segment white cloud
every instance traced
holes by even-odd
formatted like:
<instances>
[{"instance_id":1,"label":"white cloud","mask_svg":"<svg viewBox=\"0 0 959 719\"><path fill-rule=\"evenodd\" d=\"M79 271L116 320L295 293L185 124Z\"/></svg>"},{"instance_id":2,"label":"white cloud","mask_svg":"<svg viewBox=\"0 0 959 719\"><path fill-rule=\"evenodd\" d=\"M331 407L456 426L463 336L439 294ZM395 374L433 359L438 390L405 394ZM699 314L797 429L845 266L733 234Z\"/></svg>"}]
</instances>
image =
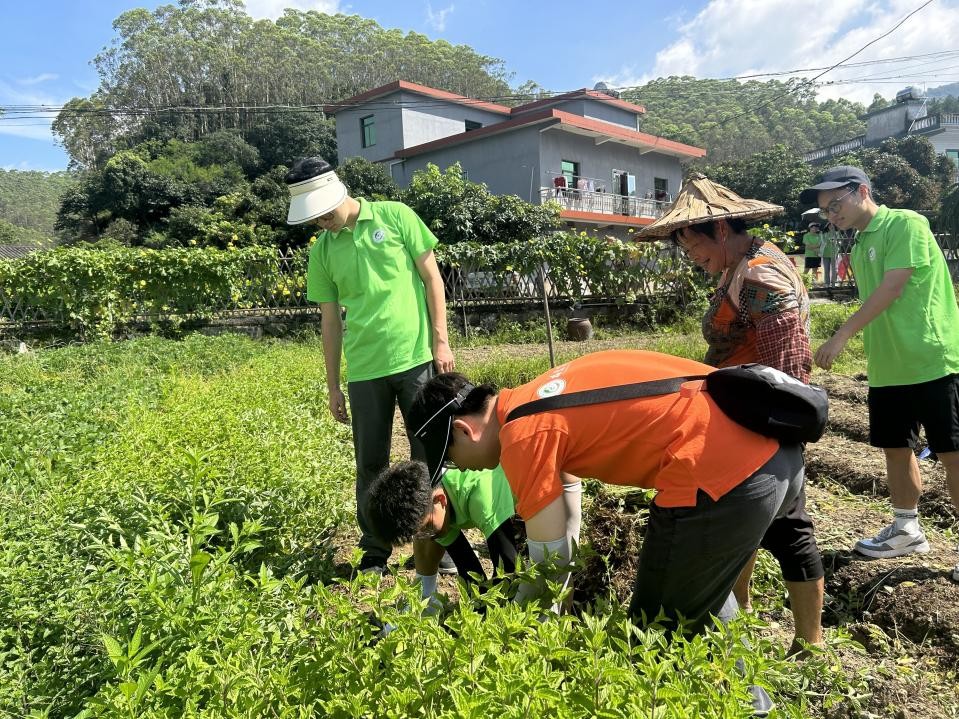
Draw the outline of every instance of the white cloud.
<instances>
[{"instance_id":1,"label":"white cloud","mask_svg":"<svg viewBox=\"0 0 959 719\"><path fill-rule=\"evenodd\" d=\"M40 84L46 82L57 80L59 75L52 73L42 73L33 77L21 78L16 81L18 84L27 86Z\"/></svg>"},{"instance_id":2,"label":"white cloud","mask_svg":"<svg viewBox=\"0 0 959 719\"><path fill-rule=\"evenodd\" d=\"M248 14L257 19L269 18L273 21L283 14L284 9L289 8L302 11L308 11L312 10L327 14L336 14L340 9L340 0L246 0L245 3Z\"/></svg>"},{"instance_id":3,"label":"white cloud","mask_svg":"<svg viewBox=\"0 0 959 719\"><path fill-rule=\"evenodd\" d=\"M700 12L679 26L679 38L658 52L652 69L643 72L630 65L598 78L616 86L638 85L657 77L688 74L700 77L722 77L832 66L887 31L922 3L917 0L808 0L800 4L792 0L710 0ZM896 91L908 85L933 87L959 80L959 56L839 68L824 75L819 82L828 83L818 90L819 99L843 97L868 104L876 91L890 99ZM938 0L914 15L890 35L872 45L848 62L853 63L957 50L959 34L959 0ZM820 71L798 72L798 76L811 78Z\"/></svg>"},{"instance_id":4,"label":"white cloud","mask_svg":"<svg viewBox=\"0 0 959 719\"><path fill-rule=\"evenodd\" d=\"M426 11L426 21L429 26L438 32L445 32L447 17L454 11L455 6L452 4L447 7L437 11L433 10L431 3L427 2Z\"/></svg>"}]
</instances>

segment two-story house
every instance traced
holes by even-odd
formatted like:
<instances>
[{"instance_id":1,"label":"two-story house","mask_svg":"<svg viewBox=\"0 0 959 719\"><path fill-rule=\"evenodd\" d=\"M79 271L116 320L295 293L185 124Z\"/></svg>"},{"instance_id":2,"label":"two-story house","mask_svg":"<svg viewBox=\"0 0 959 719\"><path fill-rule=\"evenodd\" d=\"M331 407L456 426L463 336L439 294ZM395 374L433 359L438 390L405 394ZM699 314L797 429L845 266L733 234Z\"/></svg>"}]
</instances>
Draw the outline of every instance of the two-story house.
<instances>
[{"instance_id":1,"label":"two-story house","mask_svg":"<svg viewBox=\"0 0 959 719\"><path fill-rule=\"evenodd\" d=\"M486 102L399 80L324 108L328 114L335 115L339 161L356 156L387 165L394 180L404 187L415 172L432 163L443 169L459 161L470 180L485 183L494 194L513 194L533 203L556 201L562 207L561 217L570 227L599 229L625 239L629 229L647 225L662 213L683 181L681 161L703 157L706 150L645 133L640 130L645 109L604 91L583 89L513 107Z\"/></svg>"}]
</instances>

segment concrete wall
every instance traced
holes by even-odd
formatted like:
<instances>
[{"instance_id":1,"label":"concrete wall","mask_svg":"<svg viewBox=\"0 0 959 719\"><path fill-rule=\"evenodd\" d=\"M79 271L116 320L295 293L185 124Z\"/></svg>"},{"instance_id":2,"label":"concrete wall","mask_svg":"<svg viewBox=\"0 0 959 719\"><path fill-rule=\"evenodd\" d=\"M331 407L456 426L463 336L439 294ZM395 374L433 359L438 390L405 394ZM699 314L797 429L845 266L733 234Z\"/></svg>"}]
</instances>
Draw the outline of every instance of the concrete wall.
<instances>
[{"instance_id":1,"label":"concrete wall","mask_svg":"<svg viewBox=\"0 0 959 719\"><path fill-rule=\"evenodd\" d=\"M959 126L953 125L944 125L942 131L931 135L926 135L927 139L931 142L938 154L945 155L947 150L959 150ZM958 175L954 175L955 180Z\"/></svg>"},{"instance_id":2,"label":"concrete wall","mask_svg":"<svg viewBox=\"0 0 959 719\"><path fill-rule=\"evenodd\" d=\"M466 119L478 122L485 126L509 118L504 115L487 111L468 105L449 103L406 91L398 91L371 101L369 108L361 106L338 112L336 116L336 129L339 161L358 156L376 162L392 158L397 150L464 132ZM376 145L363 149L360 119L370 115L374 115ZM396 107L386 107L391 103L396 103ZM418 107L425 104L430 107Z\"/></svg>"},{"instance_id":3,"label":"concrete wall","mask_svg":"<svg viewBox=\"0 0 959 719\"><path fill-rule=\"evenodd\" d=\"M486 183L493 194L514 194L529 202L532 177L532 202L538 203L541 170L539 164L539 132L541 125L511 131L467 143L452 146L421 154L392 166L393 179L401 186L407 186L414 173L431 163L443 170L457 162L467 171L469 181Z\"/></svg>"},{"instance_id":4,"label":"concrete wall","mask_svg":"<svg viewBox=\"0 0 959 719\"><path fill-rule=\"evenodd\" d=\"M636 195L642 197L654 187L654 177L667 178L669 192L674 196L681 186L682 170L678 158L651 152L643 154L636 148L612 141L596 145L594 139L554 128L541 133L540 162L545 174L541 178L542 186L551 186L552 173L558 174L561 167L561 160L579 162L581 175L606 182L606 192L617 192L619 188L613 185L612 169L625 170L636 176Z\"/></svg>"},{"instance_id":5,"label":"concrete wall","mask_svg":"<svg viewBox=\"0 0 959 719\"><path fill-rule=\"evenodd\" d=\"M898 135L907 131L910 124L913 120L926 116L926 111L922 102L908 102L894 105L876 112L867 117L866 143L877 142L885 138Z\"/></svg>"},{"instance_id":6,"label":"concrete wall","mask_svg":"<svg viewBox=\"0 0 959 719\"><path fill-rule=\"evenodd\" d=\"M590 98L580 98L564 101L548 108L584 117L606 121L634 131L638 129L637 115L621 108ZM544 108L535 108L527 112L538 112ZM514 116L522 117L526 112Z\"/></svg>"}]
</instances>

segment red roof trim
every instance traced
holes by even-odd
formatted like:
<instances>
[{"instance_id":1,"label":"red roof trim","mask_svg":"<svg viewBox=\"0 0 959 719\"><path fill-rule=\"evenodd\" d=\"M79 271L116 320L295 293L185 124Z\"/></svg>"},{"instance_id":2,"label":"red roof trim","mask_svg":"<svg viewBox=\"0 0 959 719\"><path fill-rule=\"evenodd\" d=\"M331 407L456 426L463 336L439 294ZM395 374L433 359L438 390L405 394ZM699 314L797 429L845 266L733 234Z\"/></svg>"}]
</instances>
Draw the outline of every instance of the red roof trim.
<instances>
[{"instance_id":1,"label":"red roof trim","mask_svg":"<svg viewBox=\"0 0 959 719\"><path fill-rule=\"evenodd\" d=\"M573 99L586 98L594 99L620 108L636 114L646 114L644 106L637 105L594 90L584 88L529 103L512 108L511 113L515 115L526 112L532 109L562 102Z\"/></svg>"},{"instance_id":2,"label":"red roof trim","mask_svg":"<svg viewBox=\"0 0 959 719\"><path fill-rule=\"evenodd\" d=\"M556 110L552 110L552 114L559 119L562 123L608 135L615 138L640 142L649 146L651 150L661 149L691 157L705 157L706 149L693 146L637 131L619 127L610 123Z\"/></svg>"},{"instance_id":3,"label":"red roof trim","mask_svg":"<svg viewBox=\"0 0 959 719\"><path fill-rule=\"evenodd\" d=\"M407 158L443 147L459 144L546 120L558 120L562 124L574 126L618 139L642 143L654 151L658 149L672 153L695 158L706 156L706 150L652 135L620 127L604 121L587 118L556 110L543 110L516 118L484 127L477 130L460 133L397 151L395 158Z\"/></svg>"},{"instance_id":4,"label":"red roof trim","mask_svg":"<svg viewBox=\"0 0 959 719\"><path fill-rule=\"evenodd\" d=\"M456 103L499 114L507 115L511 114L511 108L505 106L472 99L461 95L402 80L393 82L353 96L337 103L324 106L324 113L329 114L335 114L341 111L355 108L368 101L402 90L427 96L432 98Z\"/></svg>"}]
</instances>

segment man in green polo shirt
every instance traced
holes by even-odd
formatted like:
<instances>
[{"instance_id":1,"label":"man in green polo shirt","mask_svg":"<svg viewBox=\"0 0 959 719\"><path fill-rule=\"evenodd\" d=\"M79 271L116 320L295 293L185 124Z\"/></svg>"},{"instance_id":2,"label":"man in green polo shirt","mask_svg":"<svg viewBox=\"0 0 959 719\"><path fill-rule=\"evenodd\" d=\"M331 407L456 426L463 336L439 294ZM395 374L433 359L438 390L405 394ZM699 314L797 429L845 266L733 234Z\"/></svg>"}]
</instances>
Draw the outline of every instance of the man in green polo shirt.
<instances>
[{"instance_id":1,"label":"man in green polo shirt","mask_svg":"<svg viewBox=\"0 0 959 719\"><path fill-rule=\"evenodd\" d=\"M365 552L359 570L382 572L391 553L390 545L379 540L367 517L365 505L369 485L389 464L393 417L398 403L404 420L417 389L436 373L449 371L454 365L447 334L444 285L432 250L438 241L413 210L399 202L371 202L351 197L331 167L321 156L298 160L285 178L291 193L288 224L315 223L320 230L310 252L307 274L307 299L322 306L321 326L330 411L337 422L350 423L346 399L341 389L341 355L345 353L357 472L356 485L357 516L361 534L359 545ZM422 446L408 433L413 457L422 457Z\"/></svg>"},{"instance_id":2,"label":"man in green polo shirt","mask_svg":"<svg viewBox=\"0 0 959 719\"><path fill-rule=\"evenodd\" d=\"M944 465L953 502L959 507L959 312L947 264L925 218L913 211L892 209L874 203L869 180L859 167L843 166L828 169L820 183L802 192L800 201L822 207L823 216L841 230L853 228L859 231L850 259L863 304L814 355L817 365L828 370L849 339L863 329L869 385L870 444L883 448L886 458L888 484L895 520L874 538L859 540L855 550L870 557L892 557L930 550L918 520L917 506L922 484L914 451L920 426L924 427L928 444ZM959 581L959 564L953 571L953 578Z\"/></svg>"}]
</instances>

